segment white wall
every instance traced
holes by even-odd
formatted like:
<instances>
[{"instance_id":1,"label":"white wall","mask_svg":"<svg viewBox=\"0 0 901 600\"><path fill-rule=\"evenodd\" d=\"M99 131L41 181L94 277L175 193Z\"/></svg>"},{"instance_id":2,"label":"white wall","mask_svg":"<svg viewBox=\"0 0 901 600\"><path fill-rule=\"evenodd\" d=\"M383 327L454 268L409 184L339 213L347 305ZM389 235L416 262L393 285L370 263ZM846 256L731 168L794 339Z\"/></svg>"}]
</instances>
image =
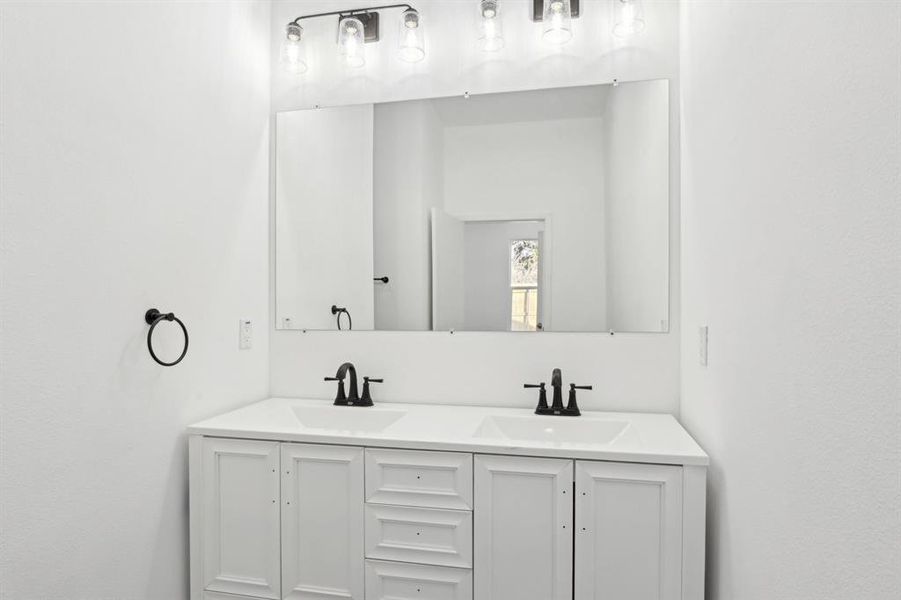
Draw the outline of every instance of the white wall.
<instances>
[{"instance_id":1,"label":"white wall","mask_svg":"<svg viewBox=\"0 0 901 600\"><path fill-rule=\"evenodd\" d=\"M453 0L435 0L419 4L427 31L427 59L412 65L396 60L393 47L394 23L390 15L385 15L384 42L367 45L368 67L351 71L337 65L332 18L305 23L310 42L310 72L298 79L273 69L273 110L454 95L467 91L480 93L630 80L670 78L670 141L671 249L679 248L678 4L669 0L644 0L648 29L640 39L625 45L614 41L610 31L609 3L601 0L586 0L582 16L574 21L574 41L558 49L541 43L540 26L530 22L528 1L512 0L504 3L507 46L499 55L487 57L475 49L473 15L477 6ZM521 389L521 382L547 379L553 366L563 367L565 378L597 384L595 390L580 400L586 408L677 412L679 391L678 354L679 328L675 318L669 334L551 334L350 332L346 334L275 331L271 338L271 390L273 394L330 398L334 390L320 380L345 360L353 360L364 373L387 377L376 398L409 401L534 405L535 398ZM347 7L337 0L289 1L274 3L272 52L275 57L287 22L299 15ZM670 251L670 314L678 314L678 251Z\"/></svg>"},{"instance_id":2,"label":"white wall","mask_svg":"<svg viewBox=\"0 0 901 600\"><path fill-rule=\"evenodd\" d=\"M341 314L342 328L372 329L374 321L373 282L373 105L361 105L282 113L276 117L277 142L275 187L276 201L276 324L284 328L336 330L338 323L330 308L335 305L345 308L350 317Z\"/></svg>"},{"instance_id":3,"label":"white wall","mask_svg":"<svg viewBox=\"0 0 901 600\"><path fill-rule=\"evenodd\" d=\"M443 128L430 102L409 102L380 104L375 106L374 163L374 252L375 277L389 276L389 284L375 284L375 328L390 330L431 330L430 225L430 208L443 206Z\"/></svg>"},{"instance_id":4,"label":"white wall","mask_svg":"<svg viewBox=\"0 0 901 600\"><path fill-rule=\"evenodd\" d=\"M0 170L0 298L2 331L0 397L1 597L18 600L53 598L139 600L187 599L186 424L264 396L268 389L267 203L269 74L268 69L269 6L266 2L146 2L5 2L0 5ZM190 349L183 363L169 370L152 363L145 345L144 311L152 305L183 317L191 333ZM238 319L254 320L254 349L238 351Z\"/></svg>"},{"instance_id":5,"label":"white wall","mask_svg":"<svg viewBox=\"0 0 901 600\"><path fill-rule=\"evenodd\" d=\"M445 131L445 209L453 215L480 216L501 219L547 218L547 231L552 237L552 250L544 263L550 267L552 300L548 331L606 331L606 281L604 249L604 174L601 144L602 122L600 118L563 118L537 121L525 121L488 125L448 127Z\"/></svg>"},{"instance_id":6,"label":"white wall","mask_svg":"<svg viewBox=\"0 0 901 600\"><path fill-rule=\"evenodd\" d=\"M683 258L683 421L711 456L708 564L708 598L738 600L898 599L901 595L901 405L901 181L901 4L894 2L689 2L683 16ZM698 364L697 326L709 324L709 367Z\"/></svg>"},{"instance_id":7,"label":"white wall","mask_svg":"<svg viewBox=\"0 0 901 600\"><path fill-rule=\"evenodd\" d=\"M440 209L434 208L431 213L431 228L432 296L434 300L432 307L432 322L436 331L452 331L464 328L464 307L465 269L464 250L466 242L465 237L465 223Z\"/></svg>"},{"instance_id":8,"label":"white wall","mask_svg":"<svg viewBox=\"0 0 901 600\"><path fill-rule=\"evenodd\" d=\"M666 331L669 318L667 313L668 279L667 214L661 204L666 197L669 183L667 166L668 138L667 81L649 81L634 84L617 86L609 93L603 121L605 205L604 217L607 267L607 306L609 327L618 331Z\"/></svg>"}]
</instances>

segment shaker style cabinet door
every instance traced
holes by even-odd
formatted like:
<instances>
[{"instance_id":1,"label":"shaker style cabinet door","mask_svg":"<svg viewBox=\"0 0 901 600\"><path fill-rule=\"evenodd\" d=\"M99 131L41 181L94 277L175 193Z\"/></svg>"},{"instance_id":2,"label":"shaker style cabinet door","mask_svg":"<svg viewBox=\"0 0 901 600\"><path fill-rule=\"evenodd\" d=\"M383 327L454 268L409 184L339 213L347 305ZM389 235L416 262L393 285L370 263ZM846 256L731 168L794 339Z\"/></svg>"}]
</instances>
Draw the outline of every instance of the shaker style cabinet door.
<instances>
[{"instance_id":1,"label":"shaker style cabinet door","mask_svg":"<svg viewBox=\"0 0 901 600\"><path fill-rule=\"evenodd\" d=\"M364 474L363 449L355 447L282 443L281 459L282 481L282 576L283 596L284 600L364 600Z\"/></svg>"},{"instance_id":2,"label":"shaker style cabinet door","mask_svg":"<svg viewBox=\"0 0 901 600\"><path fill-rule=\"evenodd\" d=\"M678 466L648 465L586 461L576 461L575 562L575 600L605 600L616 598L635 600L677 600L681 598L682 502L682 468Z\"/></svg>"},{"instance_id":3,"label":"shaker style cabinet door","mask_svg":"<svg viewBox=\"0 0 901 600\"><path fill-rule=\"evenodd\" d=\"M210 591L272 599L280 599L279 562L279 444L275 442L212 438L204 438L202 442L202 502L203 510L201 544L203 589Z\"/></svg>"},{"instance_id":4,"label":"shaker style cabinet door","mask_svg":"<svg viewBox=\"0 0 901 600\"><path fill-rule=\"evenodd\" d=\"M572 600L573 539L573 460L476 455L474 467L474 600Z\"/></svg>"}]
</instances>

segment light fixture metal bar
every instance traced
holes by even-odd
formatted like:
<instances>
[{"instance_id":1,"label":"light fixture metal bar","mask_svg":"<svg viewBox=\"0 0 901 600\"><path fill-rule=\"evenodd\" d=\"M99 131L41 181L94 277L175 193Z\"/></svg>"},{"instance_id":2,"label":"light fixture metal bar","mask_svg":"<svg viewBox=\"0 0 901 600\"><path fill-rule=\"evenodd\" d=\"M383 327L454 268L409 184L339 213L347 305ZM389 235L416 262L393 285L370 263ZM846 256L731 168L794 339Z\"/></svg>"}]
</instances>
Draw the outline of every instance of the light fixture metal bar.
<instances>
[{"instance_id":1,"label":"light fixture metal bar","mask_svg":"<svg viewBox=\"0 0 901 600\"><path fill-rule=\"evenodd\" d=\"M380 10L384 10L396 8L403 8L409 10L417 10L409 4L393 4L391 5L386 5L337 11L333 11L300 16L293 20L290 24L298 24L302 20L321 17L334 16L342 17L370 13Z\"/></svg>"}]
</instances>

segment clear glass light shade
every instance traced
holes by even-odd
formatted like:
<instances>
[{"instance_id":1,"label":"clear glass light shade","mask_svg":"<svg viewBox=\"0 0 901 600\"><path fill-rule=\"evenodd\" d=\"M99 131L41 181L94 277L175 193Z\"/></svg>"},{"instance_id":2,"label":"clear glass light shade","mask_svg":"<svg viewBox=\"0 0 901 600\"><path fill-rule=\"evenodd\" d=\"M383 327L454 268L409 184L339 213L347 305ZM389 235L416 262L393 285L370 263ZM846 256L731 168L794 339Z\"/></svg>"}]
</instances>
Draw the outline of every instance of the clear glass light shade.
<instances>
[{"instance_id":1,"label":"clear glass light shade","mask_svg":"<svg viewBox=\"0 0 901 600\"><path fill-rule=\"evenodd\" d=\"M417 10L408 9L402 13L399 27L398 42L398 57L405 62L419 62L425 57L424 38L421 17Z\"/></svg>"},{"instance_id":2,"label":"clear glass light shade","mask_svg":"<svg viewBox=\"0 0 901 600\"><path fill-rule=\"evenodd\" d=\"M281 46L280 53L280 64L282 69L288 73L293 74L301 74L307 72L307 64L305 60L304 48L301 40L302 28L298 25L292 25L287 26L286 33L286 37Z\"/></svg>"},{"instance_id":3,"label":"clear glass light shade","mask_svg":"<svg viewBox=\"0 0 901 600\"><path fill-rule=\"evenodd\" d=\"M641 0L612 0L614 7L614 22L613 33L615 36L623 38L638 34L644 30L645 26L644 15L641 4Z\"/></svg>"},{"instance_id":4,"label":"clear glass light shade","mask_svg":"<svg viewBox=\"0 0 901 600\"><path fill-rule=\"evenodd\" d=\"M571 11L570 0L544 0L543 25L543 39L548 43L557 45L564 44L572 38L571 17Z\"/></svg>"},{"instance_id":5,"label":"clear glass light shade","mask_svg":"<svg viewBox=\"0 0 901 600\"><path fill-rule=\"evenodd\" d=\"M504 48L504 40L499 9L499 4L498 0L481 0L479 8L478 42L481 50L487 52L494 52Z\"/></svg>"},{"instance_id":6,"label":"clear glass light shade","mask_svg":"<svg viewBox=\"0 0 901 600\"><path fill-rule=\"evenodd\" d=\"M358 19L354 17L345 17L339 21L338 36L338 43L342 57L347 65L351 67L361 67L365 65L364 39L364 28L362 22Z\"/></svg>"}]
</instances>

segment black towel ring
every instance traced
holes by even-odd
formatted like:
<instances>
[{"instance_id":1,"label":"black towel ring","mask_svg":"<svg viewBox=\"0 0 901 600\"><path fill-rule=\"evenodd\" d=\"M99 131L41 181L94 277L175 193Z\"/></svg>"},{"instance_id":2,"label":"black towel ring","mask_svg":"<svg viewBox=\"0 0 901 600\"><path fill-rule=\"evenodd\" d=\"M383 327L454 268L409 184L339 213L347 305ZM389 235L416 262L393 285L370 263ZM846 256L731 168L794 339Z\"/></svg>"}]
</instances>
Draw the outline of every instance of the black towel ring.
<instances>
[{"instance_id":1,"label":"black towel ring","mask_svg":"<svg viewBox=\"0 0 901 600\"><path fill-rule=\"evenodd\" d=\"M352 319L350 314L346 307L339 307L336 305L332 305L331 309L331 313L336 316L337 329L342 330L341 322L341 318L342 314L347 316L348 324L348 330L352 330Z\"/></svg>"},{"instance_id":2,"label":"black towel ring","mask_svg":"<svg viewBox=\"0 0 901 600\"><path fill-rule=\"evenodd\" d=\"M187 352L189 340L188 332L183 322L172 313L161 313L157 308L151 308L146 311L145 316L145 322L151 326L147 335L147 344L150 355L157 363L163 366L170 367L175 365L182 361ZM175 321L182 329L184 336L184 347L180 356L174 362L166 362L161 360L154 351L152 344L152 335L156 326L163 320L170 321Z\"/></svg>"}]
</instances>

